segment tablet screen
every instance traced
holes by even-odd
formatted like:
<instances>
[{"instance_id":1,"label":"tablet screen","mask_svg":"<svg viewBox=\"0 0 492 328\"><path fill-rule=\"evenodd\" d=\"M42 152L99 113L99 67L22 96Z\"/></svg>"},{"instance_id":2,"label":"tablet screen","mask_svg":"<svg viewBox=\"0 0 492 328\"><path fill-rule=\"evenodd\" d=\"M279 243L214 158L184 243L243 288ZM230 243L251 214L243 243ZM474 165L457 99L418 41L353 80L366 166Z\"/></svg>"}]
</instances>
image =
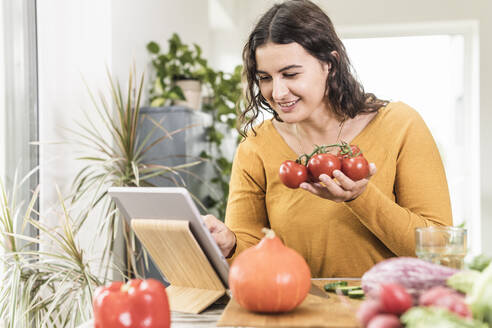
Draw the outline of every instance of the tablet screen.
<instances>
[{"instance_id":1,"label":"tablet screen","mask_svg":"<svg viewBox=\"0 0 492 328\"><path fill-rule=\"evenodd\" d=\"M113 187L107 190L115 202L118 208L128 222L133 218L146 219L181 220L189 221L190 225L190 230L205 254L226 288L228 288L228 273L229 267L227 262L206 226L190 194L185 188L179 187Z\"/></svg>"}]
</instances>

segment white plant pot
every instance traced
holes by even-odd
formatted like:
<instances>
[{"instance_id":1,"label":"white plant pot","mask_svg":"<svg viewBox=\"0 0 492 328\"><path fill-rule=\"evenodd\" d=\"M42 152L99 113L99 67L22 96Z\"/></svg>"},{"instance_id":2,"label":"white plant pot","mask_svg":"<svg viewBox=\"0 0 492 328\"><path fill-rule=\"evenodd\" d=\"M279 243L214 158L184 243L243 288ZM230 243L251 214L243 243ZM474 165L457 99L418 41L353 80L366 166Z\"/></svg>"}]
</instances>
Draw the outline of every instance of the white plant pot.
<instances>
[{"instance_id":1,"label":"white plant pot","mask_svg":"<svg viewBox=\"0 0 492 328\"><path fill-rule=\"evenodd\" d=\"M201 82L196 80L180 80L176 81L176 85L181 88L185 96L186 100L176 100L175 103L177 105L188 107L195 110L199 110L201 106Z\"/></svg>"}]
</instances>

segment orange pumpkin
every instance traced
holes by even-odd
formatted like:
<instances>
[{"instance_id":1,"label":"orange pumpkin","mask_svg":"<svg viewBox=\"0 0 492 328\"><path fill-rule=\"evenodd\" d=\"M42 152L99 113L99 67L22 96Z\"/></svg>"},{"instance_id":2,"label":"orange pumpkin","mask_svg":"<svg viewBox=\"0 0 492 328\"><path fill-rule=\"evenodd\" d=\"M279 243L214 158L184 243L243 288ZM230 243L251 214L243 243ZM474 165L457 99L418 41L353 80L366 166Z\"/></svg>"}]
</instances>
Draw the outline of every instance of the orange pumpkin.
<instances>
[{"instance_id":1,"label":"orange pumpkin","mask_svg":"<svg viewBox=\"0 0 492 328\"><path fill-rule=\"evenodd\" d=\"M285 246L272 230L264 228L266 235L259 244L240 253L231 265L229 273L229 284L233 297L240 305L248 310L255 312L273 313L290 311L297 307L304 299L310 289L311 284L310 280L311 276L310 270L304 258L294 250Z\"/></svg>"}]
</instances>

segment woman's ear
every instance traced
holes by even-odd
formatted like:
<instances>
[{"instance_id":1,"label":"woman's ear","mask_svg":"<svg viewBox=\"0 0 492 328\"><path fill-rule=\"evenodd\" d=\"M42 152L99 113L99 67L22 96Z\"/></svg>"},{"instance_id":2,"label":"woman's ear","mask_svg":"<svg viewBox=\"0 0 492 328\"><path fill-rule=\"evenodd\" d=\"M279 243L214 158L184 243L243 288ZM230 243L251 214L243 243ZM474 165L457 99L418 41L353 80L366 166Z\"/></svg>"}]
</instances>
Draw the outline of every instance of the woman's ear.
<instances>
[{"instance_id":1,"label":"woman's ear","mask_svg":"<svg viewBox=\"0 0 492 328\"><path fill-rule=\"evenodd\" d=\"M327 63L328 67L328 74L329 72L330 76L334 76L336 72L336 66L335 69L333 71L331 70L332 66L332 62L329 62ZM337 63L339 63L340 57L339 53L335 50L329 53L335 58L335 59Z\"/></svg>"},{"instance_id":2,"label":"woman's ear","mask_svg":"<svg viewBox=\"0 0 492 328\"><path fill-rule=\"evenodd\" d=\"M336 58L337 62L339 62L340 58L340 56L338 52L334 50L334 52L333 50L330 54L334 57Z\"/></svg>"}]
</instances>

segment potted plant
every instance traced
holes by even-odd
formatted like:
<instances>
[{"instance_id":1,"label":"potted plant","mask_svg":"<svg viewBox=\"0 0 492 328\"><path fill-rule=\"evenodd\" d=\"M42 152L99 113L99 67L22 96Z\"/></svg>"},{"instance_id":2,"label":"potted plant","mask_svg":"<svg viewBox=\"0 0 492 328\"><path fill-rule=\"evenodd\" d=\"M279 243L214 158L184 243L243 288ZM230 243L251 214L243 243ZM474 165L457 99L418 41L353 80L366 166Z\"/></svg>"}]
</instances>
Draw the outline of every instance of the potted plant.
<instances>
[{"instance_id":1,"label":"potted plant","mask_svg":"<svg viewBox=\"0 0 492 328\"><path fill-rule=\"evenodd\" d=\"M144 79L143 75L135 82L135 73L130 71L127 90L123 92L118 82L113 81L110 72L108 74L110 97L106 97L101 93L98 101L89 90L98 118L104 125L96 124L87 114L87 123L80 125L80 131L72 131L79 138L74 142L83 154L78 158L86 164L76 176L73 183L74 187L73 204L82 198L89 198L90 202L78 221L81 225L95 209L102 209L103 213L98 230L108 233L101 261L104 268L109 268L109 264L114 261L115 244L118 236L117 232L123 232L124 269L127 277L145 277L144 261L148 265L146 254L140 248L133 232L117 211L114 203L106 193L109 186L153 186L151 180L157 177L171 181L175 185L184 185L180 173L186 173L189 168L202 162L199 158L176 165L162 165L146 155L156 147L171 139L188 127L179 127L172 130L165 130L159 122L141 114L140 105ZM155 131L167 131L159 136ZM141 126L147 121L145 129ZM102 276L108 278L107 272Z\"/></svg>"},{"instance_id":2,"label":"potted plant","mask_svg":"<svg viewBox=\"0 0 492 328\"><path fill-rule=\"evenodd\" d=\"M1 267L2 279L0 287L0 326L12 328L21 327L75 327L89 320L92 316L92 297L94 289L104 282L94 273L89 253L83 251L79 245L77 233L78 222L74 221L70 212L59 192L59 210L49 213L60 213L61 225L56 227L43 225L45 218L35 211L34 205L38 200L39 187L34 192L25 209L22 202L17 202L21 190L20 186L27 181L34 170L19 182L16 174L11 190L6 189L0 179L0 227ZM34 228L40 233L33 236L30 228ZM48 221L58 221L58 217Z\"/></svg>"},{"instance_id":3,"label":"potted plant","mask_svg":"<svg viewBox=\"0 0 492 328\"><path fill-rule=\"evenodd\" d=\"M201 152L200 157L207 159L213 164L214 172L210 178L210 182L218 187L219 193L216 195L210 193L202 200L205 206L220 218L224 218L229 191L229 182L232 165L232 159L235 149L241 138L236 130L237 124L237 107L241 106L241 96L242 92L241 81L242 65L237 65L231 74L219 71L208 70L205 81L211 90L211 95L203 106L203 111L210 114L212 118L212 124L206 128L205 133L209 147Z\"/></svg>"},{"instance_id":4,"label":"potted plant","mask_svg":"<svg viewBox=\"0 0 492 328\"><path fill-rule=\"evenodd\" d=\"M75 144L85 153L79 159L87 164L79 172L74 181L74 192L69 198L58 193L60 205L49 212L57 218L50 217L48 221L33 208L38 199L39 187L33 192L31 200L26 200L27 204L18 201L22 184L29 180L29 174L20 181L15 176L11 190L6 189L0 179L0 245L1 251L0 272L2 276L0 287L0 327L75 327L92 319L92 301L95 288L113 279L110 274L115 270L122 278L141 277L144 255L138 248L137 240L115 208L106 191L108 186L149 186L148 179L157 176L166 176L180 185L179 173L202 161L173 166L163 166L144 161L144 155L156 145L175 136L187 127L180 128L153 139L154 131L160 129L160 122L153 122L155 129L146 133L141 133L139 122L146 119L140 113L140 102L143 85L143 76L135 83L135 73L131 72L126 93L108 73L110 97L105 97L101 92L99 101L91 95L98 118L104 124L95 124L88 114L86 123L80 125L81 131L75 132L79 137ZM85 227L97 231L86 218L94 215L100 218L99 234L106 233L106 243L103 252L83 249L79 245L79 232ZM123 234L127 267L120 268L113 258L117 234ZM62 222L56 226L47 226L43 222ZM32 236L31 230L38 230L38 234Z\"/></svg>"},{"instance_id":5,"label":"potted plant","mask_svg":"<svg viewBox=\"0 0 492 328\"><path fill-rule=\"evenodd\" d=\"M193 190L207 208L207 212L215 214L218 218L224 218L226 204L228 195L230 171L232 166L232 157L239 140L235 130L237 115L236 108L239 104L242 92L241 81L242 66L238 65L230 74L207 66L207 61L201 57L201 50L198 45L194 45L194 52L187 46L182 43L175 33L169 40L169 53L161 54L159 45L154 42L148 43L147 49L152 55L152 64L156 71L155 80L151 82L153 86L150 92L150 107L141 109L157 118L161 115L166 115L166 123L175 116L175 121L190 123L198 123L201 128L187 130L188 135L183 142L178 139L173 142L189 153L207 160L205 166L197 167L197 174L216 187L203 192L207 184L201 183L201 187L191 186ZM174 82L181 76L188 76L200 81L207 91L207 95L204 99L201 111L189 111L185 108L178 106L165 106L171 103L177 104L175 99L181 99L182 91ZM165 153L155 148L156 152ZM194 66L194 70L188 69Z\"/></svg>"},{"instance_id":6,"label":"potted plant","mask_svg":"<svg viewBox=\"0 0 492 328\"><path fill-rule=\"evenodd\" d=\"M200 110L201 100L201 88L207 69L207 61L202 58L202 50L196 43L191 47L183 43L178 35L175 32L168 41L168 53L161 53L160 45L153 41L148 43L147 48L152 57L152 64L156 71L156 78L151 91L151 107L157 107L170 104L186 106L196 110Z\"/></svg>"}]
</instances>

